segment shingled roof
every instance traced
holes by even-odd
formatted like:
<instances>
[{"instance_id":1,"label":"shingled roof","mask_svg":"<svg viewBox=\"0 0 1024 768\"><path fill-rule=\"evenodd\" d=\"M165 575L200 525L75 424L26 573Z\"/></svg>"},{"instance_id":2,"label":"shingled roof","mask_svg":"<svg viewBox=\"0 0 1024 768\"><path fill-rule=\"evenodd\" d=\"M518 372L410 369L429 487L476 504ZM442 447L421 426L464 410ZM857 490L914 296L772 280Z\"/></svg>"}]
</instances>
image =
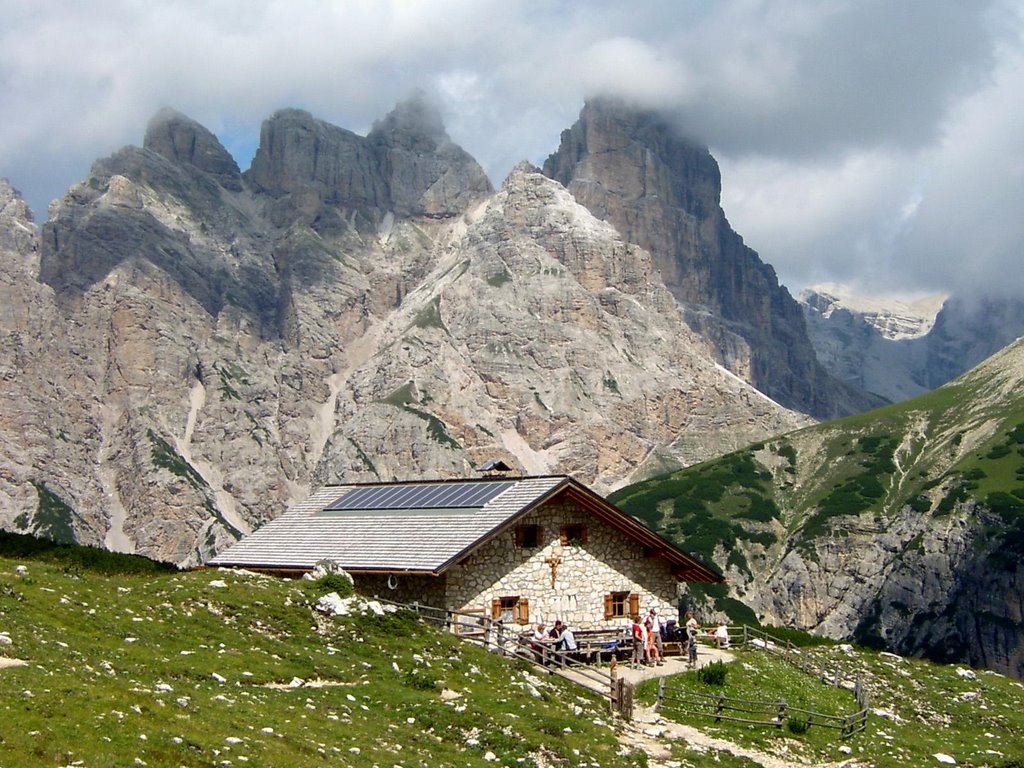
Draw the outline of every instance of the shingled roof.
<instances>
[{"instance_id":1,"label":"shingled roof","mask_svg":"<svg viewBox=\"0 0 1024 768\"><path fill-rule=\"evenodd\" d=\"M209 565L285 571L310 570L321 560L331 560L352 573L417 573L437 576L543 503L563 494L593 515L643 545L651 555L668 560L680 581L722 582L722 575L679 549L569 476L528 477L325 486L211 560Z\"/></svg>"}]
</instances>

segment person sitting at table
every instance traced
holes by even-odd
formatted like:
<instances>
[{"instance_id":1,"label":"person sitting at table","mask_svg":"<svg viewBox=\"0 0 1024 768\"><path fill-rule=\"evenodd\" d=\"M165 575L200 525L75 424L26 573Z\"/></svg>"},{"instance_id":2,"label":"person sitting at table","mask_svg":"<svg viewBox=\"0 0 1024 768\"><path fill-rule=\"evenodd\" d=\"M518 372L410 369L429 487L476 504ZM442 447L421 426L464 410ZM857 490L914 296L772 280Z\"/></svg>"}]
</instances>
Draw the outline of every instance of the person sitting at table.
<instances>
[{"instance_id":1,"label":"person sitting at table","mask_svg":"<svg viewBox=\"0 0 1024 768\"><path fill-rule=\"evenodd\" d=\"M560 650L564 652L574 652L578 649L574 634L570 627L559 620L555 625L558 630L557 638L555 646L556 650Z\"/></svg>"},{"instance_id":2,"label":"person sitting at table","mask_svg":"<svg viewBox=\"0 0 1024 768\"><path fill-rule=\"evenodd\" d=\"M547 656L546 651L552 640L551 636L547 633L546 628L544 623L538 623L535 628L531 636L529 644L535 655L537 662L543 664L547 664Z\"/></svg>"}]
</instances>

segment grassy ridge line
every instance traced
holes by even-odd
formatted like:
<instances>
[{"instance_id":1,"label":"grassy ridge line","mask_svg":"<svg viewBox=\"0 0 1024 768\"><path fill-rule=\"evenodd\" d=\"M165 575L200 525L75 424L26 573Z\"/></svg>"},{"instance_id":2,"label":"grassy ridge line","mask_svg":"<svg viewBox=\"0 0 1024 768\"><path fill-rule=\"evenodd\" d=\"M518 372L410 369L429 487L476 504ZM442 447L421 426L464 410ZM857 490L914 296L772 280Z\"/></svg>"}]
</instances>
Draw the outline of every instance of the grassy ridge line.
<instances>
[{"instance_id":1,"label":"grassy ridge line","mask_svg":"<svg viewBox=\"0 0 1024 768\"><path fill-rule=\"evenodd\" d=\"M1012 563L1024 556L1024 390L1018 386L1015 362L1021 349L1013 348L950 384L924 396L875 411L811 427L731 453L723 457L619 489L608 500L654 527L682 548L715 563L740 582L748 582L771 570L791 546L814 559L816 540L848 529L867 534L883 530L906 509L938 518L950 514L956 505L974 500L994 515L997 524L983 530L993 561ZM726 613L734 623L754 621L753 614L718 590L715 608Z\"/></svg>"},{"instance_id":2,"label":"grassy ridge line","mask_svg":"<svg viewBox=\"0 0 1024 768\"><path fill-rule=\"evenodd\" d=\"M46 549L17 557L0 556L0 628L13 642L0 650L29 664L0 671L0 766L130 765L173 766L245 765L448 766L516 765L543 762L600 766L643 765L643 753L622 754L604 702L556 678L536 678L528 666L507 661L424 625L409 614L325 619L310 608L327 585L219 571L177 572L161 568L141 573L135 560L121 560L132 573L117 572L118 557L105 554L99 571L83 561L81 551Z\"/></svg>"}]
</instances>

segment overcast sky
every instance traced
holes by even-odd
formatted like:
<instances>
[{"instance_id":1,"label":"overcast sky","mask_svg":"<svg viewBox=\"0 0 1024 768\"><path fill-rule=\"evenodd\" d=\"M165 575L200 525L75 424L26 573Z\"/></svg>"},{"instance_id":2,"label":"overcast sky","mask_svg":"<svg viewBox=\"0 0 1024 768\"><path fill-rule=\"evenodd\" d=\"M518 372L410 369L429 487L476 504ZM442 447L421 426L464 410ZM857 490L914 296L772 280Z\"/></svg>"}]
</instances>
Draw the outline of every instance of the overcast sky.
<instances>
[{"instance_id":1,"label":"overcast sky","mask_svg":"<svg viewBox=\"0 0 1024 768\"><path fill-rule=\"evenodd\" d=\"M48 203L86 176L90 163L126 144L141 144L147 121L162 106L176 107L214 131L244 169L250 165L262 120L281 107L298 107L361 134L417 87L437 97L451 137L479 160L497 186L521 158L540 164L558 145L560 131L574 122L587 95L612 92L680 112L689 131L708 144L722 167L724 208L732 224L793 292L823 280L851 283L868 292L902 295L973 289L1024 294L1024 2L1018 0L715 0L514 2L510 0L173 0L0 0L0 173L22 192L42 222Z\"/></svg>"}]
</instances>

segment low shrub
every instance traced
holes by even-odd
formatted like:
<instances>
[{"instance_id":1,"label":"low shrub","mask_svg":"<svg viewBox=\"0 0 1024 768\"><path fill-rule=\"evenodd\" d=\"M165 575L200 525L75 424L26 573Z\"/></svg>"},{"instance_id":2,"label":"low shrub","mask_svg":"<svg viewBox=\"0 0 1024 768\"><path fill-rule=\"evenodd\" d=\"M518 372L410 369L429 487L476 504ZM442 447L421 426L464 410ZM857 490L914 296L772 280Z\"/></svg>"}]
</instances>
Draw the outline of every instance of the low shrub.
<instances>
[{"instance_id":1,"label":"low shrub","mask_svg":"<svg viewBox=\"0 0 1024 768\"><path fill-rule=\"evenodd\" d=\"M319 578L309 582L308 589L317 595L323 595L335 592L341 597L347 597L354 594L354 588L351 579L344 574L334 573L329 573Z\"/></svg>"},{"instance_id":2,"label":"low shrub","mask_svg":"<svg viewBox=\"0 0 1024 768\"><path fill-rule=\"evenodd\" d=\"M707 685L714 686L723 686L725 683L728 669L722 661L715 661L698 669L696 674L699 681Z\"/></svg>"},{"instance_id":3,"label":"low shrub","mask_svg":"<svg viewBox=\"0 0 1024 768\"><path fill-rule=\"evenodd\" d=\"M794 735L800 735L806 733L809 727L807 719L801 716L794 716L787 719L786 724L787 730Z\"/></svg>"}]
</instances>

